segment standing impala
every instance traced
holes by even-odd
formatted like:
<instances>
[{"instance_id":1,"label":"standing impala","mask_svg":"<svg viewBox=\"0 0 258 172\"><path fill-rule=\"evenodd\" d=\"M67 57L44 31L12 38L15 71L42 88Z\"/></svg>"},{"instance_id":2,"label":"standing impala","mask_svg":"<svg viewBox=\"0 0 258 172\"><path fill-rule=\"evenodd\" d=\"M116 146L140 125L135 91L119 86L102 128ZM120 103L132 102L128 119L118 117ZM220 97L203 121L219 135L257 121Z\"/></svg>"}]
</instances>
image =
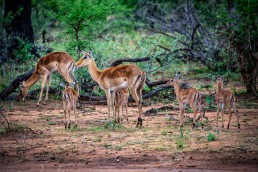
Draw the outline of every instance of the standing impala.
<instances>
[{"instance_id":1,"label":"standing impala","mask_svg":"<svg viewBox=\"0 0 258 172\"><path fill-rule=\"evenodd\" d=\"M194 116L193 117L193 130L196 125L196 118L197 110L199 110L201 116L201 120L202 130L203 128L203 115L201 112L201 97L200 93L197 89L193 88L184 88L186 89L180 88L178 81L180 74L180 72L178 72L174 78L174 79L167 82L167 84L173 86L175 91L176 97L178 101L179 105L180 113L180 129L183 125L183 121L184 113L186 105L188 102L193 111Z\"/></svg>"},{"instance_id":2,"label":"standing impala","mask_svg":"<svg viewBox=\"0 0 258 172\"><path fill-rule=\"evenodd\" d=\"M123 116L124 116L127 121L127 123L129 123L128 116L128 104L129 92L127 88L125 89L121 89L123 90L116 91L115 96L115 112L117 115L117 121L119 122L120 118L119 120L119 115L120 109L121 107L121 112ZM123 111L125 110L125 116L123 112Z\"/></svg>"},{"instance_id":3,"label":"standing impala","mask_svg":"<svg viewBox=\"0 0 258 172\"><path fill-rule=\"evenodd\" d=\"M215 95L215 99L217 104L217 128L218 126L218 119L220 110L221 110L222 116L222 128L224 128L224 117L223 119L224 113L224 107L225 105L229 113L229 119L227 129L229 129L231 120L232 114L230 106L230 104L232 105L235 113L237 117L238 129L238 131L240 131L240 127L239 118L236 107L235 102L235 96L233 91L228 89L223 89L223 80L224 80L223 76L219 76L218 78L217 76L217 90Z\"/></svg>"},{"instance_id":4,"label":"standing impala","mask_svg":"<svg viewBox=\"0 0 258 172\"><path fill-rule=\"evenodd\" d=\"M67 84L65 88L62 92L62 100L64 112L65 120L65 128L70 128L71 125L70 116L71 111L72 109L75 117L75 126L77 126L77 121L76 108L76 104L78 100L79 94L72 88L68 85ZM67 114L68 116L68 123L67 120Z\"/></svg>"},{"instance_id":5,"label":"standing impala","mask_svg":"<svg viewBox=\"0 0 258 172\"><path fill-rule=\"evenodd\" d=\"M134 65L124 65L107 68L103 70L99 70L97 67L93 57L92 56L92 52L91 50L88 52L83 52L83 55L76 64L79 67L87 66L88 69L91 76L94 81L98 83L101 88L105 90L107 100L108 108L108 118L110 118L110 110L112 106L113 114L113 118L116 119L114 109L114 104L115 92L123 89L128 88L133 98L136 102L138 109L138 121L136 127L141 126L142 126L142 90L145 83L146 77L146 73L139 68L138 66Z\"/></svg>"},{"instance_id":6,"label":"standing impala","mask_svg":"<svg viewBox=\"0 0 258 172\"><path fill-rule=\"evenodd\" d=\"M40 95L37 103L38 107L41 101L44 88L45 84L47 84L46 95L44 105L48 99L48 95L50 82L50 77L52 73L57 71L63 76L67 83L71 85L75 85L76 83L77 91L79 91L79 86L77 81L74 76L74 60L68 53L62 52L53 52L43 57L39 60L33 73L30 78L26 81L23 81L20 86L20 96L24 102L25 100L26 95L27 96L29 88L32 86L40 79L42 80L41 89Z\"/></svg>"}]
</instances>

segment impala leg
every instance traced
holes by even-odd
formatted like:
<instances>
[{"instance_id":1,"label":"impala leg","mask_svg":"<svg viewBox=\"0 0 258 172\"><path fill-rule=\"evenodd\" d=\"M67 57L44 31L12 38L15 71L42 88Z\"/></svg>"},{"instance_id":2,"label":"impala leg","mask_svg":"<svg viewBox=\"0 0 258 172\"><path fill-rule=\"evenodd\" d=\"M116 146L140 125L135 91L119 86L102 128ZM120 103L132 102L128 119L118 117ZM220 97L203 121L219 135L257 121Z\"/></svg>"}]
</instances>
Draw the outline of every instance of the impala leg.
<instances>
[{"instance_id":1,"label":"impala leg","mask_svg":"<svg viewBox=\"0 0 258 172\"><path fill-rule=\"evenodd\" d=\"M239 119L239 115L236 108L235 102L233 102L233 108L237 118L238 127L238 131L240 131L240 126Z\"/></svg>"},{"instance_id":2,"label":"impala leg","mask_svg":"<svg viewBox=\"0 0 258 172\"><path fill-rule=\"evenodd\" d=\"M139 97L138 96L135 88L129 87L131 88L129 88L133 98L136 102L138 109L138 119L136 127L140 126L141 128L142 124L142 108Z\"/></svg>"},{"instance_id":3,"label":"impala leg","mask_svg":"<svg viewBox=\"0 0 258 172\"><path fill-rule=\"evenodd\" d=\"M129 124L128 115L128 102L126 99L124 103L123 101L122 108L122 112L126 120L127 120L128 125ZM125 115L124 115L123 110L124 108L125 110Z\"/></svg>"},{"instance_id":4,"label":"impala leg","mask_svg":"<svg viewBox=\"0 0 258 172\"><path fill-rule=\"evenodd\" d=\"M67 103L63 102L64 115L65 119L65 121L64 125L65 123L65 128L67 128L67 124L66 115L66 104Z\"/></svg>"},{"instance_id":5,"label":"impala leg","mask_svg":"<svg viewBox=\"0 0 258 172\"><path fill-rule=\"evenodd\" d=\"M37 103L37 106L39 106L39 104L41 101L44 89L45 84L47 79L47 75L45 75L42 77L42 81L40 94L39 99Z\"/></svg>"},{"instance_id":6,"label":"impala leg","mask_svg":"<svg viewBox=\"0 0 258 172\"><path fill-rule=\"evenodd\" d=\"M75 119L75 127L77 127L77 116L76 111L77 113L76 105L76 101L73 101L73 108Z\"/></svg>"},{"instance_id":7,"label":"impala leg","mask_svg":"<svg viewBox=\"0 0 258 172\"><path fill-rule=\"evenodd\" d=\"M108 108L108 119L110 119L110 98L111 100L109 90L105 90L106 95L106 99Z\"/></svg>"},{"instance_id":8,"label":"impala leg","mask_svg":"<svg viewBox=\"0 0 258 172\"><path fill-rule=\"evenodd\" d=\"M71 128L71 124L70 117L71 109L69 107L68 112L68 128L70 129Z\"/></svg>"},{"instance_id":9,"label":"impala leg","mask_svg":"<svg viewBox=\"0 0 258 172\"><path fill-rule=\"evenodd\" d=\"M110 91L110 96L111 94L110 98L111 96L111 104L113 115L113 119L116 120L116 115L114 105L114 103L115 91Z\"/></svg>"},{"instance_id":10,"label":"impala leg","mask_svg":"<svg viewBox=\"0 0 258 172\"><path fill-rule=\"evenodd\" d=\"M224 101L221 105L221 109L222 117L222 128L224 128L224 113L225 109L224 105L225 107Z\"/></svg>"},{"instance_id":11,"label":"impala leg","mask_svg":"<svg viewBox=\"0 0 258 172\"><path fill-rule=\"evenodd\" d=\"M217 103L217 111L216 118L217 116L216 121L216 125L218 129L218 122L220 109L220 103Z\"/></svg>"},{"instance_id":12,"label":"impala leg","mask_svg":"<svg viewBox=\"0 0 258 172\"><path fill-rule=\"evenodd\" d=\"M74 74L73 70L71 70L69 74L70 78L74 81L72 82L75 82L76 86L76 90L78 93L80 97L80 90L79 83L75 77ZM80 104L78 99L76 102L76 106L79 107L80 107Z\"/></svg>"},{"instance_id":13,"label":"impala leg","mask_svg":"<svg viewBox=\"0 0 258 172\"><path fill-rule=\"evenodd\" d=\"M80 90L78 81L77 80L74 75L74 72L71 70L69 74L71 75L69 75L71 79L75 82L76 86L76 89L79 95Z\"/></svg>"},{"instance_id":14,"label":"impala leg","mask_svg":"<svg viewBox=\"0 0 258 172\"><path fill-rule=\"evenodd\" d=\"M118 123L120 119L120 110L121 108L121 113L123 116L123 107L122 102L123 104L123 100L121 96L122 95L120 95L118 103L117 111L118 117ZM122 117L121 116L121 118L122 118Z\"/></svg>"},{"instance_id":15,"label":"impala leg","mask_svg":"<svg viewBox=\"0 0 258 172\"><path fill-rule=\"evenodd\" d=\"M182 126L183 128L183 124L184 110L183 104L181 101L179 104L180 113L179 111L180 126L179 131L181 128Z\"/></svg>"},{"instance_id":16,"label":"impala leg","mask_svg":"<svg viewBox=\"0 0 258 172\"><path fill-rule=\"evenodd\" d=\"M48 99L49 88L51 79L51 78L50 74L47 78L46 83L46 87L47 85L46 90L46 95L45 100L43 104L45 105Z\"/></svg>"},{"instance_id":17,"label":"impala leg","mask_svg":"<svg viewBox=\"0 0 258 172\"><path fill-rule=\"evenodd\" d=\"M200 100L198 102L198 108L200 115L201 119L202 131L204 127L203 121L203 117L205 113L205 111L202 107L201 101L201 97ZM203 113L202 111L203 109Z\"/></svg>"},{"instance_id":18,"label":"impala leg","mask_svg":"<svg viewBox=\"0 0 258 172\"><path fill-rule=\"evenodd\" d=\"M190 104L191 107L193 111L193 127L192 128L194 129L196 125L196 117L197 111L196 107L192 104Z\"/></svg>"},{"instance_id":19,"label":"impala leg","mask_svg":"<svg viewBox=\"0 0 258 172\"><path fill-rule=\"evenodd\" d=\"M63 72L62 70L58 70L58 71L60 74L61 75L62 75L67 83L71 85L73 82L74 81L70 78L69 73L70 72L66 73L68 72Z\"/></svg>"},{"instance_id":20,"label":"impala leg","mask_svg":"<svg viewBox=\"0 0 258 172\"><path fill-rule=\"evenodd\" d=\"M229 119L227 129L231 128L230 127L232 114L230 107L230 105L228 104L226 104L226 107L229 113Z\"/></svg>"}]
</instances>

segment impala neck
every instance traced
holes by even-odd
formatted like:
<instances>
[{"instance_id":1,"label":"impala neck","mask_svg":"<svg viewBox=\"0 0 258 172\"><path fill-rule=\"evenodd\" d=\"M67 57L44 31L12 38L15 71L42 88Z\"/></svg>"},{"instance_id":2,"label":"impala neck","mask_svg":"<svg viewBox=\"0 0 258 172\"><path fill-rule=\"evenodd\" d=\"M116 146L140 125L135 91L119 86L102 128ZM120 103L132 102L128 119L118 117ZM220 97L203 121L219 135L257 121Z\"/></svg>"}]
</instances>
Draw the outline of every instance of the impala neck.
<instances>
[{"instance_id":1,"label":"impala neck","mask_svg":"<svg viewBox=\"0 0 258 172\"><path fill-rule=\"evenodd\" d=\"M40 79L39 75L35 73L35 70L33 73L27 81L25 81L24 86L28 88L28 89L32 86Z\"/></svg>"},{"instance_id":2,"label":"impala neck","mask_svg":"<svg viewBox=\"0 0 258 172\"><path fill-rule=\"evenodd\" d=\"M217 86L217 91L221 91L223 86L221 82L219 82Z\"/></svg>"},{"instance_id":3,"label":"impala neck","mask_svg":"<svg viewBox=\"0 0 258 172\"><path fill-rule=\"evenodd\" d=\"M178 83L175 83L174 86L176 96L179 96L180 89L181 89Z\"/></svg>"},{"instance_id":4,"label":"impala neck","mask_svg":"<svg viewBox=\"0 0 258 172\"><path fill-rule=\"evenodd\" d=\"M92 60L89 66L88 65L89 72L93 80L99 84L99 80L101 72L97 67L94 59L92 59Z\"/></svg>"}]
</instances>

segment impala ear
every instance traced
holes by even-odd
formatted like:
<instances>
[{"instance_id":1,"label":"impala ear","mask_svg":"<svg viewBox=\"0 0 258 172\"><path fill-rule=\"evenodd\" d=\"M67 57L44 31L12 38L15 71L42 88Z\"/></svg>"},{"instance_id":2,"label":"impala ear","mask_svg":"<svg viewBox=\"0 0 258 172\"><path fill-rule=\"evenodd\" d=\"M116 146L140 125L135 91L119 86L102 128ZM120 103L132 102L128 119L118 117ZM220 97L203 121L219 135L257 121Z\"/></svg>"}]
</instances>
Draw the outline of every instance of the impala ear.
<instances>
[{"instance_id":1,"label":"impala ear","mask_svg":"<svg viewBox=\"0 0 258 172\"><path fill-rule=\"evenodd\" d=\"M221 77L220 77L222 81L224 80L224 76L222 74Z\"/></svg>"},{"instance_id":2,"label":"impala ear","mask_svg":"<svg viewBox=\"0 0 258 172\"><path fill-rule=\"evenodd\" d=\"M180 75L180 72L177 72L175 78L176 79L178 79Z\"/></svg>"},{"instance_id":3,"label":"impala ear","mask_svg":"<svg viewBox=\"0 0 258 172\"><path fill-rule=\"evenodd\" d=\"M90 48L89 53L89 55L93 56L92 55L92 50Z\"/></svg>"},{"instance_id":4,"label":"impala ear","mask_svg":"<svg viewBox=\"0 0 258 172\"><path fill-rule=\"evenodd\" d=\"M24 88L24 83L26 82L23 81L21 82L20 83L20 87L23 88Z\"/></svg>"}]
</instances>

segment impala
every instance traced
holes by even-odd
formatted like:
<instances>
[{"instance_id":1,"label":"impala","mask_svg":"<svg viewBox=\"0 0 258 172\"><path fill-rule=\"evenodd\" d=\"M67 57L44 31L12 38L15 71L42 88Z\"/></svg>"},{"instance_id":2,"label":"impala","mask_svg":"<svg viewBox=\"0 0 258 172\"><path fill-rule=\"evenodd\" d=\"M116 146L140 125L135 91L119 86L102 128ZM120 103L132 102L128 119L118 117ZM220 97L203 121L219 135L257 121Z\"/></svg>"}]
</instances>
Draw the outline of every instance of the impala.
<instances>
[{"instance_id":1,"label":"impala","mask_svg":"<svg viewBox=\"0 0 258 172\"><path fill-rule=\"evenodd\" d=\"M218 119L220 110L221 110L222 116L222 128L224 128L224 107L225 105L229 113L229 119L227 129L229 129L232 115L230 104L231 104L232 107L233 105L233 109L237 117L238 129L238 131L240 131L240 127L239 118L236 107L235 102L235 96L233 91L228 89L223 89L223 80L224 80L223 76L219 76L218 78L217 76L217 90L215 95L215 99L217 104L217 128L218 126Z\"/></svg>"},{"instance_id":2,"label":"impala","mask_svg":"<svg viewBox=\"0 0 258 172\"><path fill-rule=\"evenodd\" d=\"M123 89L119 91L116 91L115 96L115 112L117 115L117 120L119 123L119 114L121 108L122 114L125 118L127 121L127 123L129 123L128 116L128 104L129 92L127 88L125 89ZM123 112L123 111L125 110L125 116Z\"/></svg>"},{"instance_id":3,"label":"impala","mask_svg":"<svg viewBox=\"0 0 258 172\"><path fill-rule=\"evenodd\" d=\"M70 114L71 110L73 110L75 117L75 126L77 126L77 122L76 109L76 104L78 100L79 94L72 88L71 88L68 84L62 92L62 100L64 112L65 118L65 128L70 128L71 123L70 120ZM67 114L68 116L68 124L67 121Z\"/></svg>"},{"instance_id":4,"label":"impala","mask_svg":"<svg viewBox=\"0 0 258 172\"><path fill-rule=\"evenodd\" d=\"M33 73L27 81L23 81L20 85L20 96L24 102L25 100L26 95L27 96L29 88L32 86L40 79L42 80L40 95L37 103L38 107L41 101L44 88L45 84L47 85L46 91L46 95L44 103L45 104L48 99L48 95L50 82L52 73L57 71L63 76L67 83L71 85L75 85L76 83L77 91L79 91L79 86L77 81L74 76L74 68L75 68L74 64L74 60L68 53L62 52L53 52L43 57L39 60Z\"/></svg>"},{"instance_id":5,"label":"impala","mask_svg":"<svg viewBox=\"0 0 258 172\"><path fill-rule=\"evenodd\" d=\"M174 87L174 89L178 103L179 103L180 115L179 113L180 119L180 129L183 125L183 120L186 104L190 103L189 104L193 111L193 130L196 125L196 119L197 109L200 113L201 117L201 122L202 128L203 130L203 115L201 112L201 96L200 92L196 89L191 87L189 88L184 88L184 89L180 87L178 81L180 74L180 72L179 71L173 79L167 82L167 85L170 85Z\"/></svg>"},{"instance_id":6,"label":"impala","mask_svg":"<svg viewBox=\"0 0 258 172\"><path fill-rule=\"evenodd\" d=\"M136 102L138 109L138 121L136 127L142 126L142 90L145 83L146 77L146 73L139 68L138 66L134 65L124 65L107 68L103 70L99 70L96 65L95 61L92 55L91 49L89 52L83 52L83 56L80 58L76 64L79 67L87 66L90 74L93 80L98 83L101 88L105 90L107 100L108 108L108 118L110 118L110 111L112 106L113 113L113 117L115 120L114 104L115 92L123 89L128 88L133 98Z\"/></svg>"}]
</instances>

